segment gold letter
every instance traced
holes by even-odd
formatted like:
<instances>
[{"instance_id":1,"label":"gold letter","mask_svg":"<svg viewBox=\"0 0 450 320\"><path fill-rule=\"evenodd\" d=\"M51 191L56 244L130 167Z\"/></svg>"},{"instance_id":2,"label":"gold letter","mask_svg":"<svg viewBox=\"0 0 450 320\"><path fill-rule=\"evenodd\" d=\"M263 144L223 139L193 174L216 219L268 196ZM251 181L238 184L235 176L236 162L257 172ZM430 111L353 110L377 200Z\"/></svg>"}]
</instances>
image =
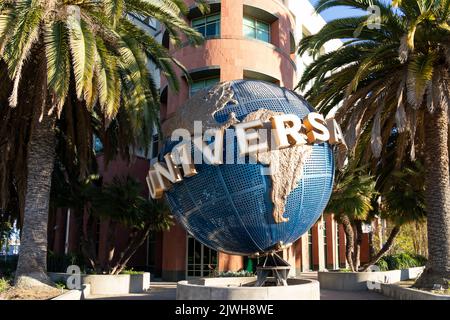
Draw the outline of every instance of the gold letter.
<instances>
[{"instance_id":1,"label":"gold letter","mask_svg":"<svg viewBox=\"0 0 450 320\"><path fill-rule=\"evenodd\" d=\"M164 191L159 181L158 176L154 169L151 168L148 173L146 179L148 186L150 196L154 199L160 199L163 195Z\"/></svg>"},{"instance_id":2,"label":"gold letter","mask_svg":"<svg viewBox=\"0 0 450 320\"><path fill-rule=\"evenodd\" d=\"M274 130L276 147L280 149L288 147L291 145L298 145L307 144L305 139L300 132L303 125L297 115L291 114L285 114L283 115L278 115L271 118L272 126Z\"/></svg>"},{"instance_id":3,"label":"gold letter","mask_svg":"<svg viewBox=\"0 0 450 320\"><path fill-rule=\"evenodd\" d=\"M182 181L181 173L180 172L178 168L174 165L172 161L172 157L171 153L169 153L164 156L165 162L166 160L166 165L164 165L158 162L154 164L154 168L156 172L161 185L165 192L171 186L165 182L164 179L170 180L169 181L173 183L174 183Z\"/></svg>"},{"instance_id":4,"label":"gold letter","mask_svg":"<svg viewBox=\"0 0 450 320\"><path fill-rule=\"evenodd\" d=\"M182 165L183 173L184 177L189 177L197 174L197 172L193 163L192 164L192 159L187 143L181 143L173 148L172 152L172 156L174 160L174 162L178 165Z\"/></svg>"},{"instance_id":5,"label":"gold letter","mask_svg":"<svg viewBox=\"0 0 450 320\"><path fill-rule=\"evenodd\" d=\"M313 143L317 141L322 142L329 140L330 136L328 129L325 125L325 121L322 115L318 113L311 112L304 118L303 123L306 128L308 141L309 143Z\"/></svg>"},{"instance_id":6,"label":"gold letter","mask_svg":"<svg viewBox=\"0 0 450 320\"><path fill-rule=\"evenodd\" d=\"M327 125L330 135L329 143L332 144L341 144L341 143L345 144L345 140L340 127L339 125L334 118L331 118L326 120Z\"/></svg>"}]
</instances>

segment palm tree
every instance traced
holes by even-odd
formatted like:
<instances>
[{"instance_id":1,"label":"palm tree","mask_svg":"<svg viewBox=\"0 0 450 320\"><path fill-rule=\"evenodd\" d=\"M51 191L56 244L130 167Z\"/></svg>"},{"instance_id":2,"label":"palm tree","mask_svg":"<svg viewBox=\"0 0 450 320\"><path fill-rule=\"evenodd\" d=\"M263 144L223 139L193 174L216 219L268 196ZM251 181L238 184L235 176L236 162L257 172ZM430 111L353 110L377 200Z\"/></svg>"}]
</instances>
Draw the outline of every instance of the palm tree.
<instances>
[{"instance_id":1,"label":"palm tree","mask_svg":"<svg viewBox=\"0 0 450 320\"><path fill-rule=\"evenodd\" d=\"M375 187L376 183L374 177L365 173L363 168L352 169L347 167L347 170L337 173L336 182L331 198L326 209L327 212L333 212L336 220L343 225L344 231L346 238L346 260L352 271L358 271L360 264L360 249L362 233L362 222L367 220L371 211L373 210L372 201L377 194Z\"/></svg>"},{"instance_id":2,"label":"palm tree","mask_svg":"<svg viewBox=\"0 0 450 320\"><path fill-rule=\"evenodd\" d=\"M396 237L400 232L403 225L413 222L423 222L425 215L424 192L423 174L424 169L421 163L417 161L415 163L404 166L401 170L384 172L384 177L380 177L379 182L377 187L381 189L382 200L377 212L383 219L386 219L392 223L393 227L386 241L380 249L378 253L372 256L370 260L363 266L362 271L367 270L371 265L376 264L392 247Z\"/></svg>"},{"instance_id":3,"label":"palm tree","mask_svg":"<svg viewBox=\"0 0 450 320\"><path fill-rule=\"evenodd\" d=\"M309 81L313 81L313 86L305 96L320 110L326 112L342 101L342 103L335 117L346 130L346 142L352 151L364 132L370 141L373 159L382 165L386 164L385 149L393 129L399 131L396 162L401 163L407 152L413 160L417 157L424 158L425 168L425 195L429 248L429 260L424 272L416 284L422 287L430 287L434 284L448 285L446 279L450 278L450 195L448 133L449 72L450 28L450 1L412 0L396 0L392 4L377 0L320 0L316 7L317 12L340 5L365 10L373 5L377 6L381 14L378 27L372 16L350 17L330 21L317 34L306 37L300 43L299 54L309 49L316 51L329 40L344 39L343 46L316 59L306 70L299 84L304 89Z\"/></svg>"},{"instance_id":4,"label":"palm tree","mask_svg":"<svg viewBox=\"0 0 450 320\"><path fill-rule=\"evenodd\" d=\"M4 121L22 115L22 123L16 119L18 133L14 135L6 128L0 128L0 138L8 137L0 145L8 151L0 156L0 181L3 186L13 184L22 188L23 225L18 266L16 272L16 285L22 287L44 286L49 282L46 274L47 226L49 198L55 153L55 123L69 103L74 113L80 108L95 110L103 116L102 122L106 128L122 107L127 109L127 119L135 130L151 132L151 128L157 120L158 93L147 67L148 60L152 60L170 79L174 79L175 73L171 65L175 62L155 39L131 23L127 18L127 14L157 18L162 23L175 41L181 41L181 35L185 36L193 43L199 43L203 38L186 24L182 17L187 9L182 1L170 0L152 1L148 0L70 1L18 0L12 1L0 0L0 79L9 79L1 89L0 98L7 94L10 110L6 111L4 106L0 106ZM16 177L10 174L10 167L22 172ZM15 156L22 156L17 161L21 166L15 164L13 151L21 151ZM77 96L77 102L73 102L72 95Z\"/></svg>"}]
</instances>

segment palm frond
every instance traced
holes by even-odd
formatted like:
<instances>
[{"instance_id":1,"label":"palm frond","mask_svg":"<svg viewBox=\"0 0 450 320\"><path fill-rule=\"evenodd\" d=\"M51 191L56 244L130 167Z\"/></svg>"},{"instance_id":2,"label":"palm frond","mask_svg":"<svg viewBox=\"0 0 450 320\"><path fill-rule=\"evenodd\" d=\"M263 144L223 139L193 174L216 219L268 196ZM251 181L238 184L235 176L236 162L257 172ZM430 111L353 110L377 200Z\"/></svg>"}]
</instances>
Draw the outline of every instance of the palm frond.
<instances>
[{"instance_id":1,"label":"palm frond","mask_svg":"<svg viewBox=\"0 0 450 320\"><path fill-rule=\"evenodd\" d=\"M49 89L52 91L55 102L53 108L57 109L59 115L66 99L69 88L70 76L70 50L68 44L68 34L66 26L63 22L57 22L45 27L45 47L47 62L47 80Z\"/></svg>"},{"instance_id":2,"label":"palm frond","mask_svg":"<svg viewBox=\"0 0 450 320\"><path fill-rule=\"evenodd\" d=\"M88 103L88 107L92 108L94 100L94 90L93 81L96 47L95 37L84 20L79 20L73 19L70 23L69 32L71 56L72 56L72 65L74 72L76 91L78 99L83 99Z\"/></svg>"}]
</instances>

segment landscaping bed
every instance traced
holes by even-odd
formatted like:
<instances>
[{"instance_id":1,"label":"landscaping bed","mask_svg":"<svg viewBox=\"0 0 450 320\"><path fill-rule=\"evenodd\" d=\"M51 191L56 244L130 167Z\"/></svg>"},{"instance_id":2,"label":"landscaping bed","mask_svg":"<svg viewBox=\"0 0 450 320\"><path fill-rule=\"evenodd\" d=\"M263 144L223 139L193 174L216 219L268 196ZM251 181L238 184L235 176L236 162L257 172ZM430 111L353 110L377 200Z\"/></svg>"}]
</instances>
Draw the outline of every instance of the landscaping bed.
<instances>
[{"instance_id":1,"label":"landscaping bed","mask_svg":"<svg viewBox=\"0 0 450 320\"><path fill-rule=\"evenodd\" d=\"M386 296L398 300L450 300L450 290L431 290L417 289L412 287L415 281L403 281L393 284L381 284L381 293Z\"/></svg>"},{"instance_id":2,"label":"landscaping bed","mask_svg":"<svg viewBox=\"0 0 450 320\"><path fill-rule=\"evenodd\" d=\"M368 290L368 282L389 283L395 283L403 280L414 279L423 271L424 267L415 267L406 269L398 270L366 272L342 272L336 271L318 272L318 279L320 283L321 289L352 291L361 291Z\"/></svg>"},{"instance_id":3,"label":"landscaping bed","mask_svg":"<svg viewBox=\"0 0 450 320\"><path fill-rule=\"evenodd\" d=\"M18 289L13 287L9 287L9 288L0 293L0 300L48 300L56 297L64 293L61 289L55 288L51 289L39 290L34 289L30 290L22 289Z\"/></svg>"}]
</instances>

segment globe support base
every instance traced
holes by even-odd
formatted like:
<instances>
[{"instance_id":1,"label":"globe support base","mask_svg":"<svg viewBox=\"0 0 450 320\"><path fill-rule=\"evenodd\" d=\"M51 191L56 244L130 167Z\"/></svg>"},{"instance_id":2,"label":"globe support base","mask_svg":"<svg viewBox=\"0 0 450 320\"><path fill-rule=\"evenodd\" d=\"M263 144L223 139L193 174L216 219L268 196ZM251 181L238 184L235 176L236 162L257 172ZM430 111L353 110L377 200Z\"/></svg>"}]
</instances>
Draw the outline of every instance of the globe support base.
<instances>
[{"instance_id":1,"label":"globe support base","mask_svg":"<svg viewBox=\"0 0 450 320\"><path fill-rule=\"evenodd\" d=\"M255 283L255 287L260 287L264 286L268 279L269 275L272 275L274 277L276 286L287 286L287 278L291 267L289 263L285 260L281 258L278 254L274 253L270 253L265 257L264 262L256 267L257 280Z\"/></svg>"}]
</instances>

